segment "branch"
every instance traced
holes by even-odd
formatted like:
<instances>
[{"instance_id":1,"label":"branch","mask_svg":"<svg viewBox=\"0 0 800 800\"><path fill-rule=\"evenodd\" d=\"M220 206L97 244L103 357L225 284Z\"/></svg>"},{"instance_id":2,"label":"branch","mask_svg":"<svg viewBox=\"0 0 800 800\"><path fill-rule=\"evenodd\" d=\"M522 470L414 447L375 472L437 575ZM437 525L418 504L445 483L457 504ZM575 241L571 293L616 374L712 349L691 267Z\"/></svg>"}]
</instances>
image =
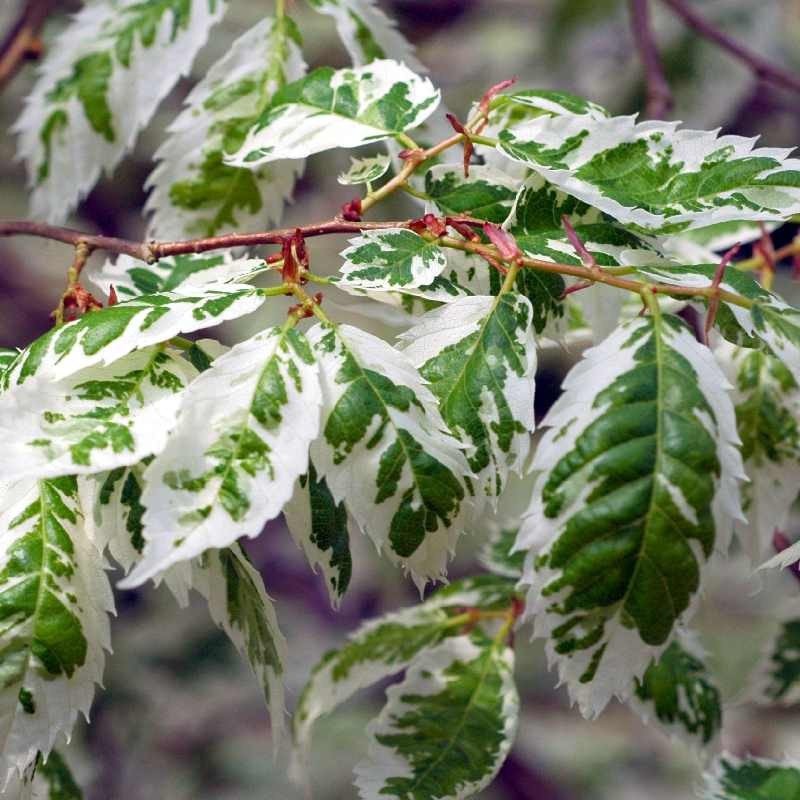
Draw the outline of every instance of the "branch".
<instances>
[{"instance_id":1,"label":"branch","mask_svg":"<svg viewBox=\"0 0 800 800\"><path fill-rule=\"evenodd\" d=\"M683 19L686 24L702 37L711 41L747 65L757 77L796 92L800 92L800 77L768 61L736 40L730 37L698 13L683 0L662 0L672 11Z\"/></svg>"},{"instance_id":2,"label":"branch","mask_svg":"<svg viewBox=\"0 0 800 800\"><path fill-rule=\"evenodd\" d=\"M645 112L648 117L654 119L663 119L673 106L673 99L671 90L665 75L659 54L657 44L651 27L648 0L629 0L633 36L644 68L647 88L647 104Z\"/></svg>"},{"instance_id":3,"label":"branch","mask_svg":"<svg viewBox=\"0 0 800 800\"><path fill-rule=\"evenodd\" d=\"M57 0L28 0L23 9L17 21L12 27L0 45L0 90L12 79L26 59L37 58L41 53L42 47L39 34L50 12L57 5Z\"/></svg>"}]
</instances>

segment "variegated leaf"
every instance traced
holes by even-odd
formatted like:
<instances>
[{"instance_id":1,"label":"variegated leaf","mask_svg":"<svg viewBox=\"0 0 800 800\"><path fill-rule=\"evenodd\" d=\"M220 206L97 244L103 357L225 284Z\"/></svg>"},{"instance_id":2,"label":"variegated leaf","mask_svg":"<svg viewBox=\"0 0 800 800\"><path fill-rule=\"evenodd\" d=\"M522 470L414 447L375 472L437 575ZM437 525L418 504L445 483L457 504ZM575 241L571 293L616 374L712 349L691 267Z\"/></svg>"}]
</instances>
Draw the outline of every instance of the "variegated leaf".
<instances>
[{"instance_id":1,"label":"variegated leaf","mask_svg":"<svg viewBox=\"0 0 800 800\"><path fill-rule=\"evenodd\" d=\"M36 377L0 395L0 432L4 445L0 452L0 479L9 480L31 477L41 478L75 474L89 474L132 464L164 448L169 431L175 426L182 393L198 373L191 364L165 345L155 345L131 353L107 366L94 366L56 382Z\"/></svg>"},{"instance_id":2,"label":"variegated leaf","mask_svg":"<svg viewBox=\"0 0 800 800\"><path fill-rule=\"evenodd\" d=\"M216 359L211 368L202 374L185 393L179 421L166 446L146 470L143 496L145 549L141 560L122 585L136 586L175 563L191 559L210 548L223 548L242 536L257 537L265 523L279 514L292 494L295 480L307 470L309 445L319 431L320 385L314 356L303 334L286 327L262 331Z\"/></svg>"},{"instance_id":3,"label":"variegated leaf","mask_svg":"<svg viewBox=\"0 0 800 800\"><path fill-rule=\"evenodd\" d=\"M748 522L737 527L744 547L755 567L774 554L773 537L776 530L786 530L791 507L797 495L800 484L800 388L789 370L777 359L761 351L741 348L722 341L714 351L733 385L738 432L741 439L745 470L750 480L742 489L744 509Z\"/></svg>"},{"instance_id":4,"label":"variegated leaf","mask_svg":"<svg viewBox=\"0 0 800 800\"><path fill-rule=\"evenodd\" d=\"M74 778L66 762L58 750L52 750L45 761L39 753L21 775L15 772L8 779L2 789L2 796L10 800L84 800L84 795Z\"/></svg>"},{"instance_id":5,"label":"variegated leaf","mask_svg":"<svg viewBox=\"0 0 800 800\"><path fill-rule=\"evenodd\" d=\"M234 257L227 251L222 254L214 253L182 255L164 258L152 264L146 264L129 256L121 255L114 261L108 260L97 265L89 264L82 274L108 298L113 287L119 300L123 301L140 296L166 292L189 293L196 288L211 284L242 282L268 268L263 259Z\"/></svg>"},{"instance_id":6,"label":"variegated leaf","mask_svg":"<svg viewBox=\"0 0 800 800\"><path fill-rule=\"evenodd\" d=\"M791 150L755 147L755 139L678 129L677 123L647 121L636 124L636 117L591 118L587 116L560 115L539 117L500 133L499 152L531 168L564 191L636 229L656 233L673 233L735 220L785 220L800 211L800 161L789 157Z\"/></svg>"},{"instance_id":7,"label":"variegated leaf","mask_svg":"<svg viewBox=\"0 0 800 800\"><path fill-rule=\"evenodd\" d=\"M237 40L188 96L185 109L169 128L169 137L156 153L158 165L148 179L147 187L152 189L146 208L151 216L149 235L157 239L175 239L217 235L234 230L262 229L278 222L287 202L291 199L296 179L303 170L304 162L295 160L251 169L225 164L224 155L237 151L279 87L287 82L301 79L306 74L306 67L299 49L299 34L289 18L277 21L265 18Z\"/></svg>"},{"instance_id":8,"label":"variegated leaf","mask_svg":"<svg viewBox=\"0 0 800 800\"><path fill-rule=\"evenodd\" d=\"M228 164L253 168L265 163L282 159L302 158L326 150L339 147L353 148L387 139L418 126L433 113L440 101L440 93L429 80L418 76L401 63L381 59L361 68L339 70L323 67L279 90L274 97L270 106L250 130L242 146L235 155L225 158Z\"/></svg>"},{"instance_id":9,"label":"variegated leaf","mask_svg":"<svg viewBox=\"0 0 800 800\"><path fill-rule=\"evenodd\" d=\"M425 174L425 193L443 214L451 216L467 215L497 224L503 223L509 216L520 188L520 182L508 176L499 170L486 166L471 166L469 177L465 177L462 165L441 164L433 167Z\"/></svg>"},{"instance_id":10,"label":"variegated leaf","mask_svg":"<svg viewBox=\"0 0 800 800\"><path fill-rule=\"evenodd\" d=\"M535 373L537 364L536 345L531 329L532 307L524 296L508 293L497 298L481 296L465 298L428 313L419 324L400 337L405 343L404 353L419 370L438 400L442 416L453 434L467 446L467 460L475 476L476 494L495 503L503 491L509 472L520 472L529 452L531 435L535 427L534 410Z\"/></svg>"},{"instance_id":11,"label":"variegated leaf","mask_svg":"<svg viewBox=\"0 0 800 800\"><path fill-rule=\"evenodd\" d=\"M276 749L280 743L284 727L285 705L282 679L287 655L286 642L279 628L273 603L267 594L260 574L251 563L239 544L233 544L230 548L207 550L193 565L193 587L207 599L212 618L227 634L238 651L249 663L263 689L271 719L273 742Z\"/></svg>"},{"instance_id":12,"label":"variegated leaf","mask_svg":"<svg viewBox=\"0 0 800 800\"><path fill-rule=\"evenodd\" d=\"M658 659L671 640L675 626L691 617L700 585L702 567L715 548L726 549L735 519L741 519L737 481L744 477L728 384L708 349L698 343L683 322L674 316L636 317L588 352L562 383L564 392L542 423L549 428L537 449L531 469L537 476L530 507L523 518L517 548L527 550L523 583L530 585L526 613L535 620L535 635L546 639L547 654L586 716L596 716L613 696L626 699L653 659Z\"/></svg>"},{"instance_id":13,"label":"variegated leaf","mask_svg":"<svg viewBox=\"0 0 800 800\"><path fill-rule=\"evenodd\" d=\"M379 154L374 156L358 159L352 158L350 168L338 176L338 182L342 185L352 185L369 184L382 177L388 172L391 166L391 158L387 155Z\"/></svg>"},{"instance_id":14,"label":"variegated leaf","mask_svg":"<svg viewBox=\"0 0 800 800\"><path fill-rule=\"evenodd\" d=\"M800 702L800 618L790 618L780 622L776 635L768 641L767 649L761 662L758 666L753 695L758 702L792 706Z\"/></svg>"},{"instance_id":15,"label":"variegated leaf","mask_svg":"<svg viewBox=\"0 0 800 800\"><path fill-rule=\"evenodd\" d=\"M0 651L0 781L13 771L21 774L41 752L46 758L59 736L69 737L79 712L87 716L96 684L100 682L104 664L104 650L110 649L108 613L114 610L112 594L99 554L83 533L76 478L70 476L44 481L23 480L6 486L0 492L2 504L0 515L0 607L4 621Z\"/></svg>"},{"instance_id":16,"label":"variegated leaf","mask_svg":"<svg viewBox=\"0 0 800 800\"><path fill-rule=\"evenodd\" d=\"M506 528L493 524L489 539L483 547L479 555L479 561L486 569L493 573L511 578L522 578L524 562L524 552L514 550L518 532L518 527Z\"/></svg>"},{"instance_id":17,"label":"variegated leaf","mask_svg":"<svg viewBox=\"0 0 800 800\"><path fill-rule=\"evenodd\" d=\"M395 21L382 11L377 0L308 0L311 6L317 11L333 18L339 35L354 65L361 66L380 59L392 59L404 63L411 69L421 72L427 71L415 56L413 47L397 29Z\"/></svg>"},{"instance_id":18,"label":"variegated leaf","mask_svg":"<svg viewBox=\"0 0 800 800\"><path fill-rule=\"evenodd\" d=\"M293 733L297 751L295 769L307 769L307 760L313 726L318 719L334 710L358 691L405 669L420 652L439 643L446 637L456 634L464 618L455 619L464 607L487 609L508 608L513 601L515 588L513 580L487 575L454 582L434 593L428 601L365 623L349 636L348 642L337 650L327 653L315 668L300 698L293 720Z\"/></svg>"},{"instance_id":19,"label":"variegated leaf","mask_svg":"<svg viewBox=\"0 0 800 800\"><path fill-rule=\"evenodd\" d=\"M515 89L499 95L490 102L490 111L518 107L534 109L538 111L552 116L583 117L593 120L602 120L610 116L608 111L602 107L581 97L566 92L555 90L529 89Z\"/></svg>"},{"instance_id":20,"label":"variegated leaf","mask_svg":"<svg viewBox=\"0 0 800 800\"><path fill-rule=\"evenodd\" d=\"M370 742L367 758L356 766L356 782L362 800L380 800L389 796L403 800L460 800L477 794L493 780L511 749L517 726L519 700L513 678L514 651L504 644L496 644L479 632L468 636L452 637L433 648L424 650L412 663L403 681L387 690L387 702L380 715L368 727Z\"/></svg>"},{"instance_id":21,"label":"variegated leaf","mask_svg":"<svg viewBox=\"0 0 800 800\"><path fill-rule=\"evenodd\" d=\"M19 153L26 162L33 193L32 215L58 224L63 221L104 172L110 172L133 145L140 130L147 124L161 100L168 94L180 77L186 74L214 24L221 18L226 6L225 0L162 0L146 2L139 0L99 0L88 4L73 19L43 63L37 83L14 130L19 134Z\"/></svg>"},{"instance_id":22,"label":"variegated leaf","mask_svg":"<svg viewBox=\"0 0 800 800\"><path fill-rule=\"evenodd\" d=\"M711 772L707 773L704 790L700 797L704 800L794 800L800 795L800 764L788 760L779 762L751 757L741 760L724 752L717 760Z\"/></svg>"},{"instance_id":23,"label":"variegated leaf","mask_svg":"<svg viewBox=\"0 0 800 800\"><path fill-rule=\"evenodd\" d=\"M313 569L320 566L333 606L337 608L348 587L352 572L352 561L349 542L351 535L347 511L343 502L336 502L325 480L318 475L313 464L309 463L309 472L298 479L292 498L283 509L288 528L295 542L301 547Z\"/></svg>"},{"instance_id":24,"label":"variegated leaf","mask_svg":"<svg viewBox=\"0 0 800 800\"><path fill-rule=\"evenodd\" d=\"M109 365L133 351L166 341L179 334L203 329L253 312L263 304L264 299L256 288L238 284L212 284L184 293L168 292L141 296L88 314L75 321L49 331L23 350L2 376L3 388L22 384L35 376L43 380L57 381L95 365Z\"/></svg>"},{"instance_id":25,"label":"variegated leaf","mask_svg":"<svg viewBox=\"0 0 800 800\"><path fill-rule=\"evenodd\" d=\"M337 286L345 290L373 291L414 288L431 284L448 265L447 257L442 247L407 229L398 228L366 231L350 241L350 246L340 254L345 260L336 279Z\"/></svg>"},{"instance_id":26,"label":"variegated leaf","mask_svg":"<svg viewBox=\"0 0 800 800\"><path fill-rule=\"evenodd\" d=\"M312 460L337 502L343 501L359 525L391 560L404 565L420 585L441 578L470 508L463 482L470 471L458 442L447 433L435 399L410 361L401 353L374 336L345 324L334 327L318 325L308 333L320 363L323 398L322 436L312 445Z\"/></svg>"},{"instance_id":27,"label":"variegated leaf","mask_svg":"<svg viewBox=\"0 0 800 800\"><path fill-rule=\"evenodd\" d=\"M710 748L720 733L722 724L722 703L721 696L704 661L705 656L694 638L686 632L680 632L659 658L650 665L641 679L636 681L635 690L629 702L646 723L652 721L662 727L667 733L686 741L691 747Z\"/></svg>"}]
</instances>

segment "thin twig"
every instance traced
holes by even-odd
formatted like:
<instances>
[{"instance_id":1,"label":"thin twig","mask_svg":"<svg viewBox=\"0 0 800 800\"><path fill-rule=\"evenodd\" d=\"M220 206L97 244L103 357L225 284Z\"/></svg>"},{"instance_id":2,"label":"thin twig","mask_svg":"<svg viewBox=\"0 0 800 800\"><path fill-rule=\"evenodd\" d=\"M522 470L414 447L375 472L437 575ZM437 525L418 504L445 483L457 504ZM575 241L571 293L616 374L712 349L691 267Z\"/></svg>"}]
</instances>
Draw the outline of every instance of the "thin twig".
<instances>
[{"instance_id":1,"label":"thin twig","mask_svg":"<svg viewBox=\"0 0 800 800\"><path fill-rule=\"evenodd\" d=\"M737 243L723 255L715 272L711 285L713 290L713 294L709 296L707 313L703 332L704 342L707 346L709 342L709 335L715 321L719 307L721 292L720 286L726 269L740 249L740 244Z\"/></svg>"},{"instance_id":2,"label":"thin twig","mask_svg":"<svg viewBox=\"0 0 800 800\"><path fill-rule=\"evenodd\" d=\"M800 77L785 69L765 59L759 54L751 50L716 27L704 17L699 14L683 0L662 0L671 10L683 19L685 23L699 35L711 41L744 63L761 79L800 93Z\"/></svg>"},{"instance_id":3,"label":"thin twig","mask_svg":"<svg viewBox=\"0 0 800 800\"><path fill-rule=\"evenodd\" d=\"M8 32L0 45L0 90L11 80L27 59L38 57L42 49L41 41L39 35L44 24L49 14L57 4L57 0L28 0L22 10L18 19Z\"/></svg>"},{"instance_id":4,"label":"thin twig","mask_svg":"<svg viewBox=\"0 0 800 800\"><path fill-rule=\"evenodd\" d=\"M673 106L673 99L671 90L665 75L651 25L648 0L629 0L633 36L644 68L647 88L647 103L645 112L648 117L654 119L663 119Z\"/></svg>"}]
</instances>

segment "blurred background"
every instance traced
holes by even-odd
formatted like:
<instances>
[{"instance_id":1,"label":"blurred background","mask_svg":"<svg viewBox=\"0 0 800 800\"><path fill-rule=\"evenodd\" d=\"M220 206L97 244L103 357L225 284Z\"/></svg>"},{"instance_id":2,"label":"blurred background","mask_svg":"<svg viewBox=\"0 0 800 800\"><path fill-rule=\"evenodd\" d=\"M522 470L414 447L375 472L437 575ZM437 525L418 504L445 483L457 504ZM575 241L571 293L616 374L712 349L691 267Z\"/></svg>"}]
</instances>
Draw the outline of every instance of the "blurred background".
<instances>
[{"instance_id":1,"label":"blurred background","mask_svg":"<svg viewBox=\"0 0 800 800\"><path fill-rule=\"evenodd\" d=\"M91 800L189 800L292 800L300 795L284 779L285 760L273 764L269 725L257 684L199 602L181 611L166 589L117 593L118 615L112 626L114 650L88 726L81 726L68 754ZM625 0L382 0L443 90L448 106L461 117L490 84L517 75L521 86L569 90L624 114L640 110L645 96L641 66L632 41ZM519 638L517 675L524 703L517 745L495 784L480 796L485 800L669 800L693 797L701 766L698 756L616 704L595 721L582 720L546 668L540 643L528 644L524 632ZM714 566L697 623L727 701L724 748L774 757L800 756L800 716L795 709L757 709L744 702L746 677L772 630L775 609L797 595L800 583L780 574L759 595L744 563ZM248 548L276 603L291 652L287 676L290 708L316 660L364 619L416 601L413 586L379 560L365 541L354 541L354 578L339 613L331 612L322 580L312 574L278 519ZM653 21L676 102L672 116L692 126L761 137L763 145L792 147L800 143L800 97L757 81L748 69L691 33L671 13L653 1ZM143 184L152 166L152 155L191 86L240 34L273 9L267 0L230 0L230 10L197 60L192 78L181 81L139 140L134 153L92 192L70 224L81 229L134 238L143 236ZM0 346L23 346L50 326L49 313L59 299L71 253L64 245L20 238L0 241ZM693 7L772 61L800 72L800 0L693 0ZM313 762L314 799L354 798L350 772L365 750L365 724L379 709L385 685L356 698L318 727ZM10 129L35 78L35 66L28 65L0 95L0 217L27 216L27 184ZM334 177L348 162L347 152L312 157L286 218L289 224L329 218L354 192L337 184ZM301 0L289 4L305 38L305 55L310 66L348 64L328 19L311 13ZM537 400L539 415L552 403L562 375L581 353L575 349L554 351L543 357ZM389 337L405 321L385 305L369 318L342 296L325 298L339 318L349 315L363 326ZM220 330L222 339L238 339L284 316L286 307L277 299L271 310ZM341 240L313 241L314 271L334 272ZM480 537L462 541L453 575L474 571ZM397 198L379 210L388 219L412 215L407 199ZM17 0L0 0L0 31L15 19ZM58 14L43 32L46 45L57 36L66 16ZM787 275L780 274L775 288L799 299ZM64 0L64 15L79 4Z\"/></svg>"}]
</instances>

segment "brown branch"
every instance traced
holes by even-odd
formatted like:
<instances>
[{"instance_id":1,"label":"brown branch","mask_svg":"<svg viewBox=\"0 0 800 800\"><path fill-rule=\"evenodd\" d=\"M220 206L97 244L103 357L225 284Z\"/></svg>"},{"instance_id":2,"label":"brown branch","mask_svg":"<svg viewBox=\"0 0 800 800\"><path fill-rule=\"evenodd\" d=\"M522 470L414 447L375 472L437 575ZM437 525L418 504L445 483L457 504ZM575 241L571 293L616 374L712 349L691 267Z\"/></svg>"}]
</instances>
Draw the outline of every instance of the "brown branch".
<instances>
[{"instance_id":1,"label":"brown branch","mask_svg":"<svg viewBox=\"0 0 800 800\"><path fill-rule=\"evenodd\" d=\"M9 31L0 45L0 90L11 80L27 59L38 58L42 51L42 46L39 34L49 14L57 4L57 0L28 0L23 9L17 21Z\"/></svg>"},{"instance_id":2,"label":"brown branch","mask_svg":"<svg viewBox=\"0 0 800 800\"><path fill-rule=\"evenodd\" d=\"M800 77L785 69L765 59L760 55L726 34L698 13L684 0L661 0L666 5L700 36L709 40L744 63L761 79L800 93Z\"/></svg>"},{"instance_id":3,"label":"brown branch","mask_svg":"<svg viewBox=\"0 0 800 800\"><path fill-rule=\"evenodd\" d=\"M663 119L673 106L673 99L671 90L665 75L650 22L649 0L629 0L632 32L644 68L647 91L647 103L645 112L648 117L654 119Z\"/></svg>"}]
</instances>

